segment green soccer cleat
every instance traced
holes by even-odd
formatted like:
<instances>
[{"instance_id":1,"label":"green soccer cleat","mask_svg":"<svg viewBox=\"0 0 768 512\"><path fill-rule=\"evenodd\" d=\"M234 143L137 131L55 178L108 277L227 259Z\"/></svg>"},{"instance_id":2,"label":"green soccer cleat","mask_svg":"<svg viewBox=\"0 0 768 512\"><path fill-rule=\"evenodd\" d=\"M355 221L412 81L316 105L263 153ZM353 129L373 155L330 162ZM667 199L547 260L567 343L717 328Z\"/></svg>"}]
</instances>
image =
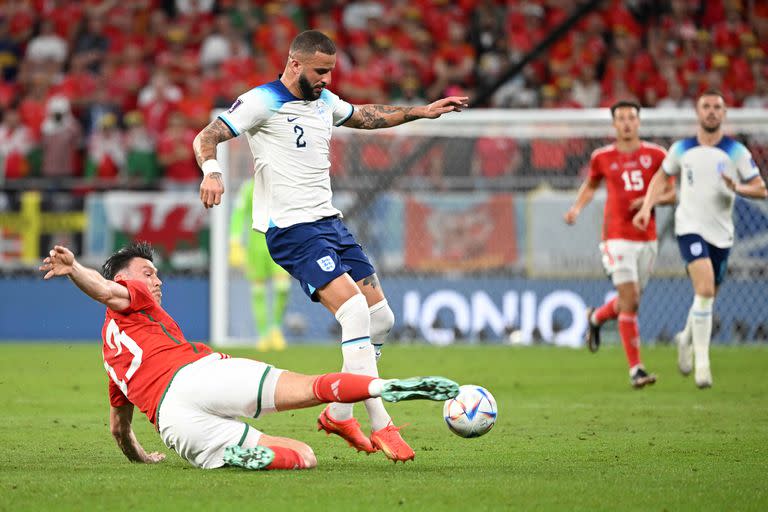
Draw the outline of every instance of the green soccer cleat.
<instances>
[{"instance_id":1,"label":"green soccer cleat","mask_svg":"<svg viewBox=\"0 0 768 512\"><path fill-rule=\"evenodd\" d=\"M407 379L395 379L385 382L382 389L381 398L388 402L395 402L407 400L426 399L438 401L443 401L457 396L459 392L459 385L455 382L446 378L437 376L431 376L429 377L415 377Z\"/></svg>"},{"instance_id":2,"label":"green soccer cleat","mask_svg":"<svg viewBox=\"0 0 768 512\"><path fill-rule=\"evenodd\" d=\"M275 455L273 450L264 446L258 446L250 448L245 448L235 445L230 445L225 448L223 459L226 465L239 467L251 470L261 470L266 468L271 464L274 459Z\"/></svg>"}]
</instances>

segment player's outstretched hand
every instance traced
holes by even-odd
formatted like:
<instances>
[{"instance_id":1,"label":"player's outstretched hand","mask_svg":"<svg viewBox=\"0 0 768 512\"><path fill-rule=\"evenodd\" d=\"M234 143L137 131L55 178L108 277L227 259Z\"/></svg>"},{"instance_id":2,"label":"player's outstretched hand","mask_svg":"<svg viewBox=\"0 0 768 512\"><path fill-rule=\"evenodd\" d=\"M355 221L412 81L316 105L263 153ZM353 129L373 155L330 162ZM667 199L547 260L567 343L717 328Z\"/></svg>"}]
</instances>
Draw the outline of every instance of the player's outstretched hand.
<instances>
[{"instance_id":1,"label":"player's outstretched hand","mask_svg":"<svg viewBox=\"0 0 768 512\"><path fill-rule=\"evenodd\" d=\"M44 259L42 264L38 270L46 272L44 279L49 279L52 277L68 275L72 272L75 259L73 254L67 247L56 245L53 249L49 251L49 256Z\"/></svg>"},{"instance_id":2,"label":"player's outstretched hand","mask_svg":"<svg viewBox=\"0 0 768 512\"><path fill-rule=\"evenodd\" d=\"M564 220L566 224L571 225L575 224L577 218L579 214L578 210L574 208L570 208L564 215Z\"/></svg>"},{"instance_id":3,"label":"player's outstretched hand","mask_svg":"<svg viewBox=\"0 0 768 512\"><path fill-rule=\"evenodd\" d=\"M200 187L200 198L205 208L208 209L220 204L222 196L224 192L224 187L221 173L217 172L213 172L203 177Z\"/></svg>"},{"instance_id":4,"label":"player's outstretched hand","mask_svg":"<svg viewBox=\"0 0 768 512\"><path fill-rule=\"evenodd\" d=\"M650 210L646 210L641 208L639 212L634 216L632 222L635 227L640 230L646 230L650 219L651 214Z\"/></svg>"},{"instance_id":5,"label":"player's outstretched hand","mask_svg":"<svg viewBox=\"0 0 768 512\"><path fill-rule=\"evenodd\" d=\"M425 109L423 117L433 119L440 117L443 114L450 112L459 112L464 108L468 108L468 97L462 96L450 96L436 101L428 105Z\"/></svg>"},{"instance_id":6,"label":"player's outstretched hand","mask_svg":"<svg viewBox=\"0 0 768 512\"><path fill-rule=\"evenodd\" d=\"M152 452L147 454L146 455L146 459L143 461L148 464L154 464L158 463L162 461L166 458L166 454L159 452Z\"/></svg>"}]
</instances>

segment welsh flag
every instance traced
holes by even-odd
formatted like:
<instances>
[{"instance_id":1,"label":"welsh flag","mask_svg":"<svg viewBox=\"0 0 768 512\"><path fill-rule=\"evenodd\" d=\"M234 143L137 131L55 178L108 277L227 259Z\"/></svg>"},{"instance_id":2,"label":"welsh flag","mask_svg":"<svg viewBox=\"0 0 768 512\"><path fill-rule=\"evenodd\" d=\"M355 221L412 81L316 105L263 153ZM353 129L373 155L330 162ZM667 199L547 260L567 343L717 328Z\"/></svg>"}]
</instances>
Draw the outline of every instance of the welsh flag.
<instances>
[{"instance_id":1,"label":"welsh flag","mask_svg":"<svg viewBox=\"0 0 768 512\"><path fill-rule=\"evenodd\" d=\"M88 216L88 229L85 235L85 256L93 261L102 261L116 250L134 240L143 240L152 244L158 257L157 266L163 270L203 270L207 268L209 251L209 216L196 195L185 191L171 192L139 192L122 191L90 194L86 201L86 212Z\"/></svg>"}]
</instances>

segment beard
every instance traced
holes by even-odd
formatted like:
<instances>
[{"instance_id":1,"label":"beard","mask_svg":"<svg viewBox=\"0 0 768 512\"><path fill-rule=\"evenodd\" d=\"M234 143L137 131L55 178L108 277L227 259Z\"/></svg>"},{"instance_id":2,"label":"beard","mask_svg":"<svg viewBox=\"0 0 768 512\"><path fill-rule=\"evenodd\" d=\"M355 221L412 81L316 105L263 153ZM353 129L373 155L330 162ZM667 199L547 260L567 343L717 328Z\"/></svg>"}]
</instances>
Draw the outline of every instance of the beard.
<instances>
[{"instance_id":1,"label":"beard","mask_svg":"<svg viewBox=\"0 0 768 512\"><path fill-rule=\"evenodd\" d=\"M303 73L299 77L298 82L299 88L303 99L309 101L313 101L319 98L322 91L320 93L316 93L312 85Z\"/></svg>"},{"instance_id":2,"label":"beard","mask_svg":"<svg viewBox=\"0 0 768 512\"><path fill-rule=\"evenodd\" d=\"M707 125L702 123L701 126L704 130L705 131L709 133L713 133L717 132L720 128L722 123L718 123L714 125Z\"/></svg>"}]
</instances>

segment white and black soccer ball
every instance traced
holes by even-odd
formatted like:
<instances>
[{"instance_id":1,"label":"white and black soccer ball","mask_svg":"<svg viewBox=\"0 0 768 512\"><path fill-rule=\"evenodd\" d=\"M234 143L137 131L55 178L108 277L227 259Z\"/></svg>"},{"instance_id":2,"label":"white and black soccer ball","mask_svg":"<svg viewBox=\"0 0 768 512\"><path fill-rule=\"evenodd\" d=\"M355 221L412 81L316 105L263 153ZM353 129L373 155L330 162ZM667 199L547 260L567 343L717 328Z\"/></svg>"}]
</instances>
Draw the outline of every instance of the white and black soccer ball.
<instances>
[{"instance_id":1,"label":"white and black soccer ball","mask_svg":"<svg viewBox=\"0 0 768 512\"><path fill-rule=\"evenodd\" d=\"M497 404L491 393L486 389L477 385L462 385L459 389L459 394L453 398L445 401L443 412L444 419L450 430L457 435L466 438L479 437L491 430L497 420Z\"/></svg>"}]
</instances>

